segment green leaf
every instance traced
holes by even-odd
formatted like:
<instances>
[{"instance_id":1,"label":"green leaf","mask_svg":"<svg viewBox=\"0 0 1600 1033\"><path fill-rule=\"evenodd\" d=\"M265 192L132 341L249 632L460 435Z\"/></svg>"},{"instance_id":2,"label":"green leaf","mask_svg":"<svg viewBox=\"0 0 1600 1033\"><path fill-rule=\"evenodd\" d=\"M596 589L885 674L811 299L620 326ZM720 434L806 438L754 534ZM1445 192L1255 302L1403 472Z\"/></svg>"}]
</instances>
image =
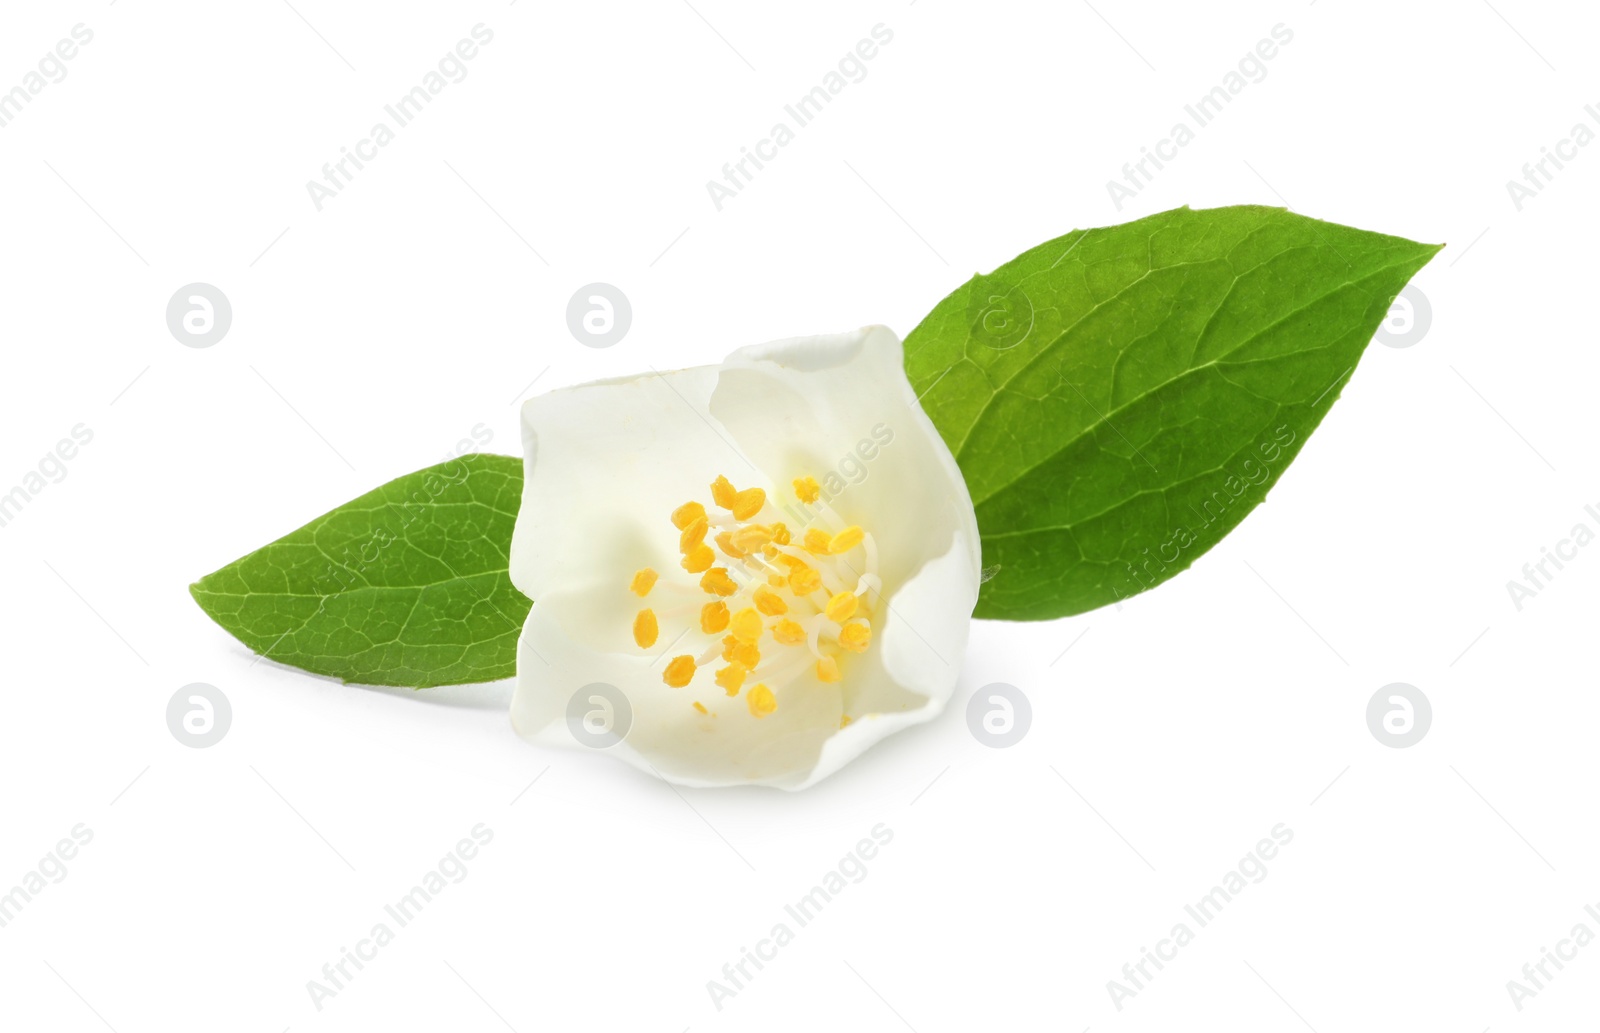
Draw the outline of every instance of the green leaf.
<instances>
[{"instance_id":1,"label":"green leaf","mask_svg":"<svg viewBox=\"0 0 1600 1033\"><path fill-rule=\"evenodd\" d=\"M251 649L275 661L350 682L418 688L499 679L515 674L516 642L531 603L510 583L508 553L524 480L521 459L475 453L400 477L322 516L286 536L200 579L189 590L206 614Z\"/></svg>"},{"instance_id":2,"label":"green leaf","mask_svg":"<svg viewBox=\"0 0 1600 1033\"><path fill-rule=\"evenodd\" d=\"M1182 208L1115 227L1077 231L1032 249L988 275L979 275L943 300L906 339L906 369L923 405L956 457L975 503L988 573L975 615L1003 619L1047 619L1083 612L1143 591L1189 567L1261 501L1331 406L1400 289L1441 247L1304 218L1281 209L1243 206L1198 211Z\"/></svg>"}]
</instances>

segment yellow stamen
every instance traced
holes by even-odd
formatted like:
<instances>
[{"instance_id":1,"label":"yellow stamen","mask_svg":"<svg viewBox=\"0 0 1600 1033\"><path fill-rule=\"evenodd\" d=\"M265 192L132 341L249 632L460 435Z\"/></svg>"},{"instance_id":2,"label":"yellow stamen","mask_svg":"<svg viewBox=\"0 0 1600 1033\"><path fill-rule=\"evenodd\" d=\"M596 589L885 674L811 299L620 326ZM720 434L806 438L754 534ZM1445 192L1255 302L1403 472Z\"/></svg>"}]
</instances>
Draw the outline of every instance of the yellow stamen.
<instances>
[{"instance_id":1,"label":"yellow stamen","mask_svg":"<svg viewBox=\"0 0 1600 1033\"><path fill-rule=\"evenodd\" d=\"M814 477L806 476L794 479L793 487L797 497L801 502L808 504L816 502L820 496L820 486Z\"/></svg>"},{"instance_id":2,"label":"yellow stamen","mask_svg":"<svg viewBox=\"0 0 1600 1033\"><path fill-rule=\"evenodd\" d=\"M706 516L706 512L701 502L691 501L684 504L673 511L671 519L675 528L683 530L696 520Z\"/></svg>"},{"instance_id":3,"label":"yellow stamen","mask_svg":"<svg viewBox=\"0 0 1600 1033\"><path fill-rule=\"evenodd\" d=\"M782 619L772 626L772 633L775 640L783 645L798 645L804 643L807 639L807 633L801 625L791 619Z\"/></svg>"},{"instance_id":4,"label":"yellow stamen","mask_svg":"<svg viewBox=\"0 0 1600 1033\"><path fill-rule=\"evenodd\" d=\"M701 609L700 616L700 625L703 632L707 634L718 634L728 627L730 615L727 605L719 600L704 604Z\"/></svg>"},{"instance_id":5,"label":"yellow stamen","mask_svg":"<svg viewBox=\"0 0 1600 1033\"><path fill-rule=\"evenodd\" d=\"M684 570L690 573L701 573L708 570L715 561L715 555L712 549L703 543L695 546L679 561Z\"/></svg>"},{"instance_id":6,"label":"yellow stamen","mask_svg":"<svg viewBox=\"0 0 1600 1033\"><path fill-rule=\"evenodd\" d=\"M789 578L790 588L799 596L809 595L822 587L822 582L820 573L809 567L801 566L793 571Z\"/></svg>"},{"instance_id":7,"label":"yellow stamen","mask_svg":"<svg viewBox=\"0 0 1600 1033\"><path fill-rule=\"evenodd\" d=\"M641 648L648 648L656 642L659 630L656 615L652 609L646 608L639 611L633 623L633 635L636 642Z\"/></svg>"},{"instance_id":8,"label":"yellow stamen","mask_svg":"<svg viewBox=\"0 0 1600 1033\"><path fill-rule=\"evenodd\" d=\"M838 637L841 647L853 653L863 653L869 648L871 637L871 631L870 626L863 622L853 622L844 625L841 629Z\"/></svg>"},{"instance_id":9,"label":"yellow stamen","mask_svg":"<svg viewBox=\"0 0 1600 1033\"><path fill-rule=\"evenodd\" d=\"M697 668L694 658L688 655L680 655L672 659L665 668L663 679L670 687L681 688L688 685L696 672Z\"/></svg>"},{"instance_id":10,"label":"yellow stamen","mask_svg":"<svg viewBox=\"0 0 1600 1033\"><path fill-rule=\"evenodd\" d=\"M760 650L753 644L745 642L730 634L724 640L723 659L732 663L736 663L748 669L754 669L760 662Z\"/></svg>"},{"instance_id":11,"label":"yellow stamen","mask_svg":"<svg viewBox=\"0 0 1600 1033\"><path fill-rule=\"evenodd\" d=\"M649 593L658 579L658 573L651 568L647 567L639 570L634 574L629 589L638 596L643 597Z\"/></svg>"},{"instance_id":12,"label":"yellow stamen","mask_svg":"<svg viewBox=\"0 0 1600 1033\"><path fill-rule=\"evenodd\" d=\"M810 661L819 683L832 684L842 681L841 660L847 655L867 652L872 639L872 609L852 591L833 592L828 588L843 577L830 560L866 543L863 528L851 524L835 535L820 527L792 531L783 522L755 523L767 505L767 492L761 488L739 489L721 474L710 485L712 503L735 518L719 517L720 527L710 518L708 505L690 500L672 511L671 520L679 535L682 569L698 577L699 588L713 597L699 608L700 631L722 642L705 655L708 661L720 652L722 664L713 677L729 698L739 696L752 672L762 665L762 638L769 630L778 646L812 646L796 658ZM693 653L673 657L663 671L663 682L677 689L691 685L701 664ZM650 649L662 632L655 609L639 609L632 623L637 646ZM757 683L745 692L748 710L758 720L777 710L777 695L768 684ZM807 505L819 502L826 495L816 478L805 475L792 481L796 498ZM640 599L648 596L660 578L655 568L639 567L628 586ZM827 634L830 655L817 655L817 633ZM718 716L697 699L690 702L700 716ZM840 717L839 728L847 727L853 719L847 714ZM807 603L791 602L789 591Z\"/></svg>"},{"instance_id":13,"label":"yellow stamen","mask_svg":"<svg viewBox=\"0 0 1600 1033\"><path fill-rule=\"evenodd\" d=\"M852 617L856 611L859 603L858 597L850 592L839 592L830 599L825 610L828 619L840 624Z\"/></svg>"},{"instance_id":14,"label":"yellow stamen","mask_svg":"<svg viewBox=\"0 0 1600 1033\"><path fill-rule=\"evenodd\" d=\"M704 574L700 581L700 585L703 590L715 595L726 597L735 594L738 590L738 585L731 579L726 568L720 567L713 567Z\"/></svg>"},{"instance_id":15,"label":"yellow stamen","mask_svg":"<svg viewBox=\"0 0 1600 1033\"><path fill-rule=\"evenodd\" d=\"M737 663L732 663L717 671L714 677L716 683L723 688L728 696L736 696L741 688L745 678L748 673L748 669Z\"/></svg>"},{"instance_id":16,"label":"yellow stamen","mask_svg":"<svg viewBox=\"0 0 1600 1033\"><path fill-rule=\"evenodd\" d=\"M787 603L776 593L766 586L760 586L755 591L752 598L756 608L763 614L767 616L780 616L788 611Z\"/></svg>"},{"instance_id":17,"label":"yellow stamen","mask_svg":"<svg viewBox=\"0 0 1600 1033\"><path fill-rule=\"evenodd\" d=\"M773 693L765 684L757 684L747 693L747 705L751 714L758 719L769 715L777 709L777 702Z\"/></svg>"},{"instance_id":18,"label":"yellow stamen","mask_svg":"<svg viewBox=\"0 0 1600 1033\"><path fill-rule=\"evenodd\" d=\"M764 546L772 540L772 530L766 526L759 524L747 524L734 531L732 536L734 544L747 552L753 551Z\"/></svg>"},{"instance_id":19,"label":"yellow stamen","mask_svg":"<svg viewBox=\"0 0 1600 1033\"><path fill-rule=\"evenodd\" d=\"M852 722L852 718L847 714L841 716L839 728L842 729L848 726Z\"/></svg>"},{"instance_id":20,"label":"yellow stamen","mask_svg":"<svg viewBox=\"0 0 1600 1033\"><path fill-rule=\"evenodd\" d=\"M759 640L763 630L763 625L760 614L755 608L745 608L733 615L731 627L732 634L744 642L754 643Z\"/></svg>"},{"instance_id":21,"label":"yellow stamen","mask_svg":"<svg viewBox=\"0 0 1600 1033\"><path fill-rule=\"evenodd\" d=\"M737 520L749 520L756 516L765 505L766 498L765 491L760 488L752 488L738 492L732 505L728 507Z\"/></svg>"},{"instance_id":22,"label":"yellow stamen","mask_svg":"<svg viewBox=\"0 0 1600 1033\"><path fill-rule=\"evenodd\" d=\"M705 516L700 516L681 530L680 539L680 552L687 554L702 544L709 530L709 522Z\"/></svg>"},{"instance_id":23,"label":"yellow stamen","mask_svg":"<svg viewBox=\"0 0 1600 1033\"><path fill-rule=\"evenodd\" d=\"M830 552L835 555L842 554L854 548L864 540L864 531L858 526L852 525L839 532L833 539L830 546Z\"/></svg>"}]
</instances>

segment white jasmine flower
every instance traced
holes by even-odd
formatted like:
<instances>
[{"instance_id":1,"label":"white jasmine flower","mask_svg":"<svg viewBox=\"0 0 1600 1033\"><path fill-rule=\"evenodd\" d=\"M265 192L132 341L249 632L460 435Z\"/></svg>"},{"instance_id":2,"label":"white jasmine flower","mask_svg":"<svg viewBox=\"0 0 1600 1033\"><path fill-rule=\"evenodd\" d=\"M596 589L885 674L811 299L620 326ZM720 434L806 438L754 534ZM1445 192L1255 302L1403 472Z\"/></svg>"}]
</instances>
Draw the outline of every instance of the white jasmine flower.
<instances>
[{"instance_id":1,"label":"white jasmine flower","mask_svg":"<svg viewBox=\"0 0 1600 1033\"><path fill-rule=\"evenodd\" d=\"M574 697L610 685L618 757L676 783L697 787L755 783L797 790L828 776L886 735L940 714L957 681L980 581L980 540L970 495L954 459L920 406L903 370L901 343L886 327L871 327L845 334L787 340L738 350L720 365L596 382L532 398L523 408L526 490L512 541L510 578L534 602L520 640L512 722L520 735L544 745L587 741L569 716Z\"/></svg>"}]
</instances>

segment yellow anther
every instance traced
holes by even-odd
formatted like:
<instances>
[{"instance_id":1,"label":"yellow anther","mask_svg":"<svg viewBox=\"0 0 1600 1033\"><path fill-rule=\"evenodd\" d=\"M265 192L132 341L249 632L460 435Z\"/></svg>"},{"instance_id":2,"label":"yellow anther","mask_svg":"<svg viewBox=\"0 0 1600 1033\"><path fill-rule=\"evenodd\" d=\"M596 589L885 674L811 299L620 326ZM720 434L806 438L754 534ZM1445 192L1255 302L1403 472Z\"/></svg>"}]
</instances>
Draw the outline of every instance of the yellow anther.
<instances>
[{"instance_id":1,"label":"yellow anther","mask_svg":"<svg viewBox=\"0 0 1600 1033\"><path fill-rule=\"evenodd\" d=\"M824 656L817 661L816 668L817 677L824 683L838 683L841 679L841 675L837 661L834 657Z\"/></svg>"},{"instance_id":2,"label":"yellow anther","mask_svg":"<svg viewBox=\"0 0 1600 1033\"><path fill-rule=\"evenodd\" d=\"M760 613L756 609L747 607L739 611L733 615L731 625L732 634L744 642L754 643L759 640L763 630L763 624Z\"/></svg>"},{"instance_id":3,"label":"yellow anther","mask_svg":"<svg viewBox=\"0 0 1600 1033\"><path fill-rule=\"evenodd\" d=\"M755 591L752 598L756 608L765 616L780 616L788 611L787 603L776 593L766 586L760 586Z\"/></svg>"},{"instance_id":4,"label":"yellow anther","mask_svg":"<svg viewBox=\"0 0 1600 1033\"><path fill-rule=\"evenodd\" d=\"M735 559L740 559L748 555L747 551L739 547L734 540L734 532L728 531L722 531L715 538L718 547L728 556Z\"/></svg>"},{"instance_id":5,"label":"yellow anther","mask_svg":"<svg viewBox=\"0 0 1600 1033\"><path fill-rule=\"evenodd\" d=\"M749 520L756 516L765 506L766 494L762 488L750 488L737 493L733 502L729 507L736 519L743 520Z\"/></svg>"},{"instance_id":6,"label":"yellow anther","mask_svg":"<svg viewBox=\"0 0 1600 1033\"><path fill-rule=\"evenodd\" d=\"M686 655L680 655L672 659L665 668L663 679L669 687L680 688L688 685L696 672L697 666L693 657Z\"/></svg>"},{"instance_id":7,"label":"yellow anther","mask_svg":"<svg viewBox=\"0 0 1600 1033\"><path fill-rule=\"evenodd\" d=\"M793 487L797 497L803 503L810 504L816 502L820 496L820 486L814 477L806 476L794 479Z\"/></svg>"},{"instance_id":8,"label":"yellow anther","mask_svg":"<svg viewBox=\"0 0 1600 1033\"><path fill-rule=\"evenodd\" d=\"M709 529L708 519L703 515L693 520L681 530L679 547L681 552L687 554L703 543Z\"/></svg>"},{"instance_id":9,"label":"yellow anther","mask_svg":"<svg viewBox=\"0 0 1600 1033\"><path fill-rule=\"evenodd\" d=\"M744 667L748 670L756 668L760 661L760 651L754 644L742 641L733 635L729 635L724 640L723 659L732 663L736 663Z\"/></svg>"},{"instance_id":10,"label":"yellow anther","mask_svg":"<svg viewBox=\"0 0 1600 1033\"><path fill-rule=\"evenodd\" d=\"M702 715L706 715L708 712L706 707L698 701L693 701L693 707Z\"/></svg>"},{"instance_id":11,"label":"yellow anther","mask_svg":"<svg viewBox=\"0 0 1600 1033\"><path fill-rule=\"evenodd\" d=\"M803 559L786 553L780 552L774 558L780 563L795 569L802 569L808 567L807 562Z\"/></svg>"},{"instance_id":12,"label":"yellow anther","mask_svg":"<svg viewBox=\"0 0 1600 1033\"><path fill-rule=\"evenodd\" d=\"M810 567L800 566L792 571L789 578L789 585L798 597L808 595L823 587L820 573Z\"/></svg>"},{"instance_id":13,"label":"yellow anther","mask_svg":"<svg viewBox=\"0 0 1600 1033\"><path fill-rule=\"evenodd\" d=\"M702 504L691 500L674 510L671 517L673 526L682 531L697 519L705 518L706 512Z\"/></svg>"},{"instance_id":14,"label":"yellow anther","mask_svg":"<svg viewBox=\"0 0 1600 1033\"><path fill-rule=\"evenodd\" d=\"M746 524L732 533L732 539L735 545L747 552L754 551L761 548L771 541L773 536L770 528L760 524Z\"/></svg>"},{"instance_id":15,"label":"yellow anther","mask_svg":"<svg viewBox=\"0 0 1600 1033\"><path fill-rule=\"evenodd\" d=\"M656 615L652 609L646 608L639 611L633 623L633 635L636 642L641 648L648 648L656 642L659 630Z\"/></svg>"},{"instance_id":16,"label":"yellow anther","mask_svg":"<svg viewBox=\"0 0 1600 1033\"><path fill-rule=\"evenodd\" d=\"M773 713L777 708L777 702L773 693L765 684L756 684L747 694L747 705L751 714L758 719Z\"/></svg>"},{"instance_id":17,"label":"yellow anther","mask_svg":"<svg viewBox=\"0 0 1600 1033\"><path fill-rule=\"evenodd\" d=\"M858 597L850 592L841 592L832 596L826 606L825 612L829 620L839 623L849 620L856 612L859 602Z\"/></svg>"},{"instance_id":18,"label":"yellow anther","mask_svg":"<svg viewBox=\"0 0 1600 1033\"><path fill-rule=\"evenodd\" d=\"M772 633L775 640L783 645L798 645L804 643L807 639L807 633L801 625L790 619L782 619L772 626Z\"/></svg>"},{"instance_id":19,"label":"yellow anther","mask_svg":"<svg viewBox=\"0 0 1600 1033\"><path fill-rule=\"evenodd\" d=\"M784 575L777 573L770 573L767 578L767 584L773 588L779 588L787 585L787 579Z\"/></svg>"},{"instance_id":20,"label":"yellow anther","mask_svg":"<svg viewBox=\"0 0 1600 1033\"><path fill-rule=\"evenodd\" d=\"M647 567L639 570L634 574L629 589L638 596L643 597L649 593L658 579L658 573L651 568Z\"/></svg>"},{"instance_id":21,"label":"yellow anther","mask_svg":"<svg viewBox=\"0 0 1600 1033\"><path fill-rule=\"evenodd\" d=\"M735 594L738 590L738 586L729 575L727 569L722 567L712 567L702 577L700 581L700 587L705 591L718 596L725 597Z\"/></svg>"},{"instance_id":22,"label":"yellow anther","mask_svg":"<svg viewBox=\"0 0 1600 1033\"><path fill-rule=\"evenodd\" d=\"M718 634L728 627L730 619L730 614L726 604L719 600L703 604L700 613L700 625L703 632L707 634Z\"/></svg>"},{"instance_id":23,"label":"yellow anther","mask_svg":"<svg viewBox=\"0 0 1600 1033\"><path fill-rule=\"evenodd\" d=\"M716 684L723 687L728 696L736 696L740 690L748 673L748 669L737 663L730 663L729 665L718 670L714 676Z\"/></svg>"},{"instance_id":24,"label":"yellow anther","mask_svg":"<svg viewBox=\"0 0 1600 1033\"><path fill-rule=\"evenodd\" d=\"M718 506L725 509L731 509L738 492L725 476L719 475L710 487L714 503Z\"/></svg>"},{"instance_id":25,"label":"yellow anther","mask_svg":"<svg viewBox=\"0 0 1600 1033\"><path fill-rule=\"evenodd\" d=\"M838 637L841 647L853 653L863 653L869 648L871 637L871 630L869 625L864 622L851 622L842 627Z\"/></svg>"},{"instance_id":26,"label":"yellow anther","mask_svg":"<svg viewBox=\"0 0 1600 1033\"><path fill-rule=\"evenodd\" d=\"M802 543L805 550L815 555L829 555L831 550L831 536L826 532L818 528L810 528L805 533Z\"/></svg>"},{"instance_id":27,"label":"yellow anther","mask_svg":"<svg viewBox=\"0 0 1600 1033\"><path fill-rule=\"evenodd\" d=\"M789 529L781 521L770 525L772 534L772 541L777 544L782 545L790 544L791 536Z\"/></svg>"},{"instance_id":28,"label":"yellow anther","mask_svg":"<svg viewBox=\"0 0 1600 1033\"><path fill-rule=\"evenodd\" d=\"M680 560L681 565L688 573L701 573L707 571L715 561L715 555L712 549L703 543L697 545Z\"/></svg>"},{"instance_id":29,"label":"yellow anther","mask_svg":"<svg viewBox=\"0 0 1600 1033\"><path fill-rule=\"evenodd\" d=\"M858 526L853 525L846 528L833 537L830 547L830 552L835 555L843 554L854 548L864 540L864 531Z\"/></svg>"},{"instance_id":30,"label":"yellow anther","mask_svg":"<svg viewBox=\"0 0 1600 1033\"><path fill-rule=\"evenodd\" d=\"M847 714L841 716L839 728L842 729L848 726L852 722L852 718Z\"/></svg>"}]
</instances>

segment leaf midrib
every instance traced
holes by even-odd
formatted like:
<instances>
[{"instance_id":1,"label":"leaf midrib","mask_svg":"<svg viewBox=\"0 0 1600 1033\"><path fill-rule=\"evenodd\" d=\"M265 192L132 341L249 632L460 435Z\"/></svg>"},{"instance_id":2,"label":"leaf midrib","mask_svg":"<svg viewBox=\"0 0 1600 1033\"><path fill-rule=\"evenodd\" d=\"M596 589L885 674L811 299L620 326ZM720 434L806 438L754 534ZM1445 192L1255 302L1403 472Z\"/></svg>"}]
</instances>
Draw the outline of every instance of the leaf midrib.
<instances>
[{"instance_id":1,"label":"leaf midrib","mask_svg":"<svg viewBox=\"0 0 1600 1033\"><path fill-rule=\"evenodd\" d=\"M1276 328L1289 318L1349 287L1355 287L1405 265L1405 261L1381 267L1366 275L1355 280L1346 281L1298 306L1271 323L1257 329L1226 352L1197 366L1191 366L1181 373L1162 382L1121 404L1110 408L1103 419L1096 420L1088 424L1079 432L1045 455L1037 462L1021 470L1015 477L986 494L983 498L974 500L974 508L981 506L1016 484L1031 473L1080 441L1102 424L1110 425L1112 416L1123 412L1156 392L1178 383L1186 377L1218 364L1237 351L1258 339L1264 332ZM1065 328L1047 348L1041 350L1040 355L1057 346L1065 335L1077 326L1081 319L1074 322L1073 327ZM1304 349L1300 351L1287 353L1283 358L1315 349ZM973 425L974 430L984 414L980 413ZM993 397L999 397L997 391ZM1194 344L1199 344L1198 338Z\"/></svg>"},{"instance_id":2,"label":"leaf midrib","mask_svg":"<svg viewBox=\"0 0 1600 1033\"><path fill-rule=\"evenodd\" d=\"M1061 343L1063 339L1084 321L1158 272L1166 272L1189 267L1213 264L1226 258L1214 258L1201 261L1176 262L1156 268L1152 266L1139 276L1092 306L1059 332L1053 340L1020 365L997 386L992 391L970 423L961 441L952 451L958 462L965 451L973 434L1001 393L1021 375L1031 369ZM1288 247L1233 275L1224 303L1241 278L1292 252L1313 246L1302 244ZM1022 280L1054 270L1065 255L1048 269L1023 276ZM1250 236L1259 231L1261 227L1251 229Z\"/></svg>"}]
</instances>

